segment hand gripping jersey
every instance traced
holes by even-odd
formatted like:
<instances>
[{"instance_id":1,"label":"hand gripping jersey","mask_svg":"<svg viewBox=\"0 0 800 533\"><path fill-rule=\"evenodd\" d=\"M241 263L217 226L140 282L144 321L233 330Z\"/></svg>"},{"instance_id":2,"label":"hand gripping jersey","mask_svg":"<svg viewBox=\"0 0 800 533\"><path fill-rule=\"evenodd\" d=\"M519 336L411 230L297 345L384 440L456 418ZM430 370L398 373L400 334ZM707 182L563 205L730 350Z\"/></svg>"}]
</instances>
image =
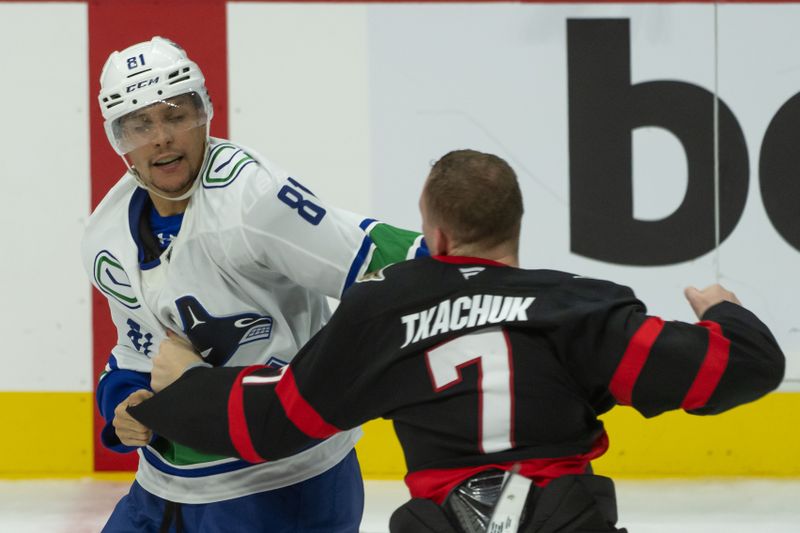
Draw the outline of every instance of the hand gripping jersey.
<instances>
[{"instance_id":1,"label":"hand gripping jersey","mask_svg":"<svg viewBox=\"0 0 800 533\"><path fill-rule=\"evenodd\" d=\"M148 226L149 196L126 174L93 212L81 247L86 270L96 288L106 296L119 337L98 387L98 403L108 423L117 404L138 388L149 388L151 361L168 328L185 335L208 362L215 366L243 366L257 364L275 367L286 365L330 317L326 296L337 297L364 271L423 253L419 236L325 205L293 178L256 154L226 141L213 138L208 156L198 179L202 180L187 208L179 234L162 254ZM344 432L320 443L309 443L284 460L255 465L224 455L209 456L159 437L141 450L137 480L148 491L167 500L185 503L208 503L289 485L311 478L336 464L350 451L361 430ZM110 423L102 431L103 444L119 451L131 450L120 443Z\"/></svg>"},{"instance_id":2,"label":"hand gripping jersey","mask_svg":"<svg viewBox=\"0 0 800 533\"><path fill-rule=\"evenodd\" d=\"M310 439L321 439L378 417L392 419L410 471L406 479L413 496L441 501L455 484L488 467L507 469L519 462L522 474L541 484L564 474L583 474L590 460L604 453L608 443L599 416L616 404L631 405L648 418L676 408L695 414L714 414L752 400L779 386L786 361L769 330L750 311L729 302L710 307L700 323L667 322L646 314L645 307L627 287L555 271L516 269L476 258L426 258L394 265L352 287L327 326L308 343L288 367L278 371L261 367L190 370L167 389L129 411L139 420L174 439L206 450L237 455L251 461L272 461L303 448Z\"/></svg>"}]
</instances>

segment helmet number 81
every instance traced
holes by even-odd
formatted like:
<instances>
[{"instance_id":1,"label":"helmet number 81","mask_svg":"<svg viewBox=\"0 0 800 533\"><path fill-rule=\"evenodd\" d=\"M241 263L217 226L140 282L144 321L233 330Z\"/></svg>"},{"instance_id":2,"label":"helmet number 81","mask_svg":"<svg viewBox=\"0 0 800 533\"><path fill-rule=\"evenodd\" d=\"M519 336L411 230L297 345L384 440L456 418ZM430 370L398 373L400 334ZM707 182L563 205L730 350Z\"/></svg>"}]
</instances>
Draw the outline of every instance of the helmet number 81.
<instances>
[{"instance_id":1,"label":"helmet number 81","mask_svg":"<svg viewBox=\"0 0 800 533\"><path fill-rule=\"evenodd\" d=\"M127 58L127 66L129 70L138 68L138 67L146 65L144 55L140 53L138 56L134 56Z\"/></svg>"}]
</instances>

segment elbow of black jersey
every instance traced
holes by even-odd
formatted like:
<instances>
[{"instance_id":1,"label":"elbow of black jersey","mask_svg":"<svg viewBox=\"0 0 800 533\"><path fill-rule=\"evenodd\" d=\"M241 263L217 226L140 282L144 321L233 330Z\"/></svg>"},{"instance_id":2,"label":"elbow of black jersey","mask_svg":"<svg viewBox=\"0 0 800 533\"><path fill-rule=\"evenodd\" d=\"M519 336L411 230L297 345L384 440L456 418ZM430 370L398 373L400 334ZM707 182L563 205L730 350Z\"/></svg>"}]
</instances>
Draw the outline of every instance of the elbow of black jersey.
<instances>
[{"instance_id":1,"label":"elbow of black jersey","mask_svg":"<svg viewBox=\"0 0 800 533\"><path fill-rule=\"evenodd\" d=\"M785 358L768 328L749 311L733 303L724 302L709 309L697 325L674 322L662 322L650 317L636 332L608 387L620 403L631 405L646 417L653 417L670 410L682 409L692 414L716 414L759 398L779 385L783 377ZM630 350L631 344L637 350Z\"/></svg>"},{"instance_id":2,"label":"elbow of black jersey","mask_svg":"<svg viewBox=\"0 0 800 533\"><path fill-rule=\"evenodd\" d=\"M189 447L201 452L231 457L239 455L229 436L228 423L228 401L230 390L241 368L222 367L218 368L197 367L186 372L181 378L149 399L135 406L128 407L128 411L134 418L157 434L169 440Z\"/></svg>"},{"instance_id":3,"label":"elbow of black jersey","mask_svg":"<svg viewBox=\"0 0 800 533\"><path fill-rule=\"evenodd\" d=\"M725 302L710 309L702 318L719 321L725 334L731 341L730 353L727 367L716 389L704 406L686 411L692 414L701 415L708 415L721 413L740 405L754 401L779 387L784 377L786 361L785 356L771 332L757 317L743 307Z\"/></svg>"},{"instance_id":4,"label":"elbow of black jersey","mask_svg":"<svg viewBox=\"0 0 800 533\"><path fill-rule=\"evenodd\" d=\"M729 370L723 377L715 391L704 406L687 412L694 415L710 415L719 414L741 405L754 401L777 389L783 380L785 369L785 356L776 345L776 349L756 354L745 364L737 364L738 368Z\"/></svg>"},{"instance_id":5,"label":"elbow of black jersey","mask_svg":"<svg viewBox=\"0 0 800 533\"><path fill-rule=\"evenodd\" d=\"M757 400L778 387L783 380L785 364L785 359L781 351L775 347L775 349L745 355L732 353L726 370L716 387L702 406L694 408L686 408L689 389L675 389L668 393L643 395L638 398L634 395L633 407L646 418L651 418L672 410L683 409L689 414L698 415L712 415L721 413L743 404Z\"/></svg>"}]
</instances>

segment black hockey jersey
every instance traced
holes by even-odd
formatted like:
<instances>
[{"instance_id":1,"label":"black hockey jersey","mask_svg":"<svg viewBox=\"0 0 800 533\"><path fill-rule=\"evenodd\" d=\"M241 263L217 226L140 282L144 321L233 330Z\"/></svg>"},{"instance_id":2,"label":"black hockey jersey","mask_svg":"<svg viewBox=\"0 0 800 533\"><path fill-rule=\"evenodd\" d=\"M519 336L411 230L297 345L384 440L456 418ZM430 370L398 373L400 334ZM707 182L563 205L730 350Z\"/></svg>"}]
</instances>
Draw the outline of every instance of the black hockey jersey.
<instances>
[{"instance_id":1,"label":"black hockey jersey","mask_svg":"<svg viewBox=\"0 0 800 533\"><path fill-rule=\"evenodd\" d=\"M341 430L381 417L393 420L412 480L427 479L425 472L458 471L530 461L539 469L561 463L580 469L605 450L605 434L598 416L616 404L631 405L648 418L679 407L694 414L714 414L753 400L776 388L782 380L785 359L769 329L745 308L725 301L709 309L699 324L668 322L646 314L645 307L626 286L556 271L517 269L478 258L443 257L412 260L386 268L350 288L328 325L306 344L289 366L279 371L265 367L193 369L152 399L128 410L141 422L166 437L201 450L256 461L271 460L294 453ZM414 496L430 497L435 491L410 484ZM576 473L563 468L554 473Z\"/></svg>"}]
</instances>

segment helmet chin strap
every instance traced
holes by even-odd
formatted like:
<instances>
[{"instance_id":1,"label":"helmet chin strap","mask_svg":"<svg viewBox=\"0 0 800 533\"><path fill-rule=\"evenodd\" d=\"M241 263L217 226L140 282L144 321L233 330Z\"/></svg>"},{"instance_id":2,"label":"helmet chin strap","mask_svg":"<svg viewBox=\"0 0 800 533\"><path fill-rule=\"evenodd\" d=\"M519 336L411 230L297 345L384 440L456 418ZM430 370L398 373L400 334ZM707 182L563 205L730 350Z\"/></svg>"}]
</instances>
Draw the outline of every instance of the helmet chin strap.
<instances>
[{"instance_id":1,"label":"helmet chin strap","mask_svg":"<svg viewBox=\"0 0 800 533\"><path fill-rule=\"evenodd\" d=\"M200 181L199 176L205 166L210 150L210 120L206 124L206 136L204 156L198 173L189 189L179 196L167 196L157 191L153 188L149 188L144 182L136 169L130 164L124 155L122 158L130 174L132 174L138 186L157 196L162 199L170 201L179 201L187 199L192 195L199 185Z\"/></svg>"}]
</instances>

